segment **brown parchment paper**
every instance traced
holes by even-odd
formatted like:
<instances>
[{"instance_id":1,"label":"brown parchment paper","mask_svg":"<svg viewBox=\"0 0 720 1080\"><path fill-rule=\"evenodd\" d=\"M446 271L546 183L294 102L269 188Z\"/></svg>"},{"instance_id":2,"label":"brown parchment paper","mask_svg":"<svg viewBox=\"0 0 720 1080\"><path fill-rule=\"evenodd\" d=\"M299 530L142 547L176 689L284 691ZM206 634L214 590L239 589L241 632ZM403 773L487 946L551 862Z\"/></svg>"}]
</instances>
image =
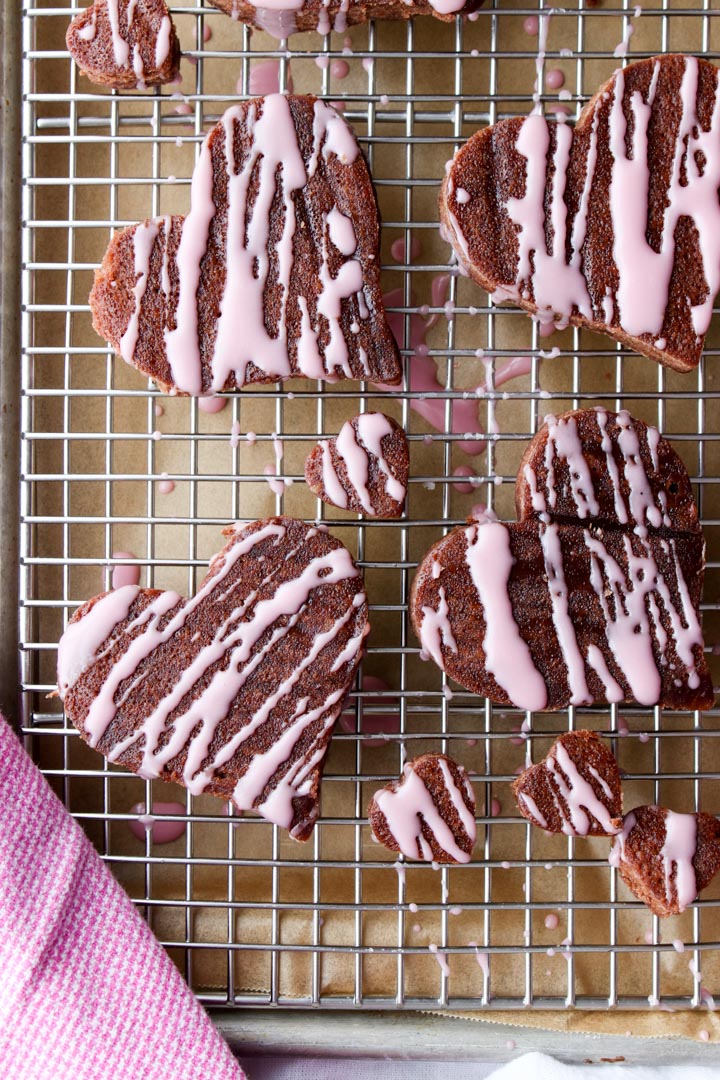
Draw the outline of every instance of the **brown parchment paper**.
<instances>
[{"instance_id":1,"label":"brown parchment paper","mask_svg":"<svg viewBox=\"0 0 720 1080\"><path fill-rule=\"evenodd\" d=\"M506 386L495 410L499 438L472 460L403 404L401 393L369 401L406 424L411 443L410 527L358 525L356 517L324 508L325 521L365 563L373 627L364 673L383 677L392 689L382 712L400 714L399 690L407 690L402 715L409 756L443 746L475 774L480 828L473 864L444 872L408 864L403 882L362 821L372 791L401 767L399 744L357 741L357 697L331 748L323 791L323 821L309 845L299 846L250 814L230 824L220 802L124 774L106 763L63 726L57 703L30 689L24 697L34 754L170 951L199 994L277 993L280 997L405 997L434 1003L442 974L428 944L447 949L449 1000L478 1006L461 1016L557 1029L650 1035L718 1034L716 1017L706 1011L482 1011L485 978L470 941L489 954L489 994L521 1006L528 997L561 1005L572 985L577 999L608 999L613 978L619 1002L641 1004L652 994L693 1001L692 944L701 945L702 986L720 990L719 909L703 905L660 925L622 887L613 895L605 841L549 837L519 820L507 784L526 758L514 731L522 717L493 709L459 690L447 701L435 666L419 662L405 607L413 566L449 521L461 521L480 500L512 518L514 473L538 416L592 400L623 404L672 435L698 485L708 544L706 641L717 641L718 457L717 325L702 374L678 376L632 355L619 364L613 344L587 333L554 335L562 354ZM209 7L204 23L212 32L199 67L183 59L183 86L114 101L75 73L63 55L34 63L35 90L57 96L32 105L36 133L58 137L35 147L34 239L32 354L28 378L32 473L29 596L39 603L28 613L29 683L42 689L54 685L55 651L65 612L108 585L112 551L131 551L142 563L141 584L193 591L227 521L272 515L280 506L263 472L276 464L271 435L279 431L283 443L284 513L312 517L322 509L301 481L304 459L321 433L333 434L361 406L356 385L341 385L318 399L310 382L238 395L217 415L203 415L189 399L161 398L121 361L107 355L92 329L86 296L110 235L108 225L187 209L196 140L247 83L250 64L278 54L272 38L247 32ZM347 79L314 64L321 40L309 34L290 41L294 88L344 99L371 161L384 221L382 256L387 290L406 287L409 303L430 304L430 282L449 260L449 250L437 234L438 183L456 140L472 134L490 108L496 116L529 110L537 43L521 27L528 10L507 2L466 25L459 55L455 27L417 19L412 31L415 67L409 76L406 27L394 24L355 28L348 34ZM626 782L626 807L656 800L682 810L720 811L715 774L720 766L715 714L693 717L601 710L575 717L574 724L629 733L614 742ZM452 288L457 311L451 323L443 317L427 336L444 379L448 346L456 355L447 379L455 389L474 388L486 377L477 347L496 357L496 369L511 355L540 355L531 321L503 311L488 319L485 294L461 277ZM579 19L575 3L550 21L548 65L563 68L571 94L589 95L617 64L611 53L624 34L622 17L601 7ZM662 16L659 2L645 5L631 41L634 55L669 49L717 48L718 20L683 14L684 2ZM176 799L193 814L185 835L168 846L135 839L127 825L133 806L149 799ZM534 717L531 744L535 761L570 720L562 714ZM62 50L66 20L49 12L35 19L38 50ZM423 251L407 277L389 252L407 222ZM471 496L448 483L454 467L470 463L483 480ZM195 49L196 17L177 14L183 48ZM658 949L658 935L689 944L685 953ZM231 447L231 424L259 439ZM157 484L163 472L176 480L173 494L160 495ZM381 55L368 72L360 60L371 44ZM332 60L342 59L343 35L332 35ZM186 94L194 115L179 116L180 94ZM486 427L493 419L486 400L477 404ZM544 926L549 913L559 916L556 930ZM199 86L211 99L196 105ZM717 883L703 897L717 901ZM368 78L375 97L367 110Z\"/></svg>"}]
</instances>

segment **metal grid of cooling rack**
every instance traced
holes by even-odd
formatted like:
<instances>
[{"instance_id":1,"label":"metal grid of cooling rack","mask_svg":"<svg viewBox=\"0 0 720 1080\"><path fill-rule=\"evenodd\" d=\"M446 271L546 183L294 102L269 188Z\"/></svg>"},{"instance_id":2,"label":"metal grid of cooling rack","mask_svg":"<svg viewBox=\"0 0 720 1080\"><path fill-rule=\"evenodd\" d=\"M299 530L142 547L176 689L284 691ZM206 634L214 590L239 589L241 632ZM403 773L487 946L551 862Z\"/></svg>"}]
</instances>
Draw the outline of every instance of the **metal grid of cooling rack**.
<instances>
[{"instance_id":1,"label":"metal grid of cooling rack","mask_svg":"<svg viewBox=\"0 0 720 1080\"><path fill-rule=\"evenodd\" d=\"M577 329L564 332L560 358L544 361L536 328L520 313L501 311L468 282L451 275L449 303L427 341L443 384L426 398L444 403L441 431L417 419L408 385L388 396L367 386L320 388L301 383L239 394L212 420L191 401L168 401L122 366L89 330L88 288L111 231L148 215L185 209L192 162L204 132L230 102L250 92L253 64L277 57L280 83L342 101L370 162L384 221L383 266L403 332L403 354L412 366L413 332L433 276L447 270L447 248L438 240L435 201L444 159L477 127L531 107L537 43L522 32L522 21L539 9L492 0L472 22L377 24L352 29L349 55L342 36L301 35L286 49L231 22L208 6L173 6L186 56L180 113L171 87L149 94L101 94L78 76L64 49L64 29L75 8L31 0L23 7L23 137L21 597L21 727L37 761L143 912L202 1000L209 1004L399 1008L641 1007L660 999L673 1006L699 1006L719 978L720 892L712 889L668 933L616 881L601 843L540 836L514 813L507 786L529 751L538 758L557 732L590 725L610 736L636 802L670 800L678 809L720 810L713 788L720 779L716 711L699 716L623 709L528 718L450 689L440 673L421 663L407 620L407 598L414 567L431 541L467 516L475 499L512 517L511 483L523 449L544 412L600 401L637 412L670 434L689 464L709 545L704 621L709 652L716 630L719 508L717 504L719 395L715 377L720 338L710 338L706 358L693 375L675 376ZM324 520L355 551L368 579L373 630L364 670L384 677L388 691L355 690L351 716L335 737L324 781L323 817L306 848L288 842L275 827L250 817L230 821L216 800L165 793L88 752L50 700L57 638L76 605L108 584L114 564L140 565L143 585L192 589L219 541L220 526L251 515L281 511ZM404 758L431 748L450 752L475 773L480 841L469 867L398 869L370 843L363 813L372 790L398 772ZM329 513L302 489L302 461L320 433L333 432L351 412L372 407L392 410L409 433L413 464L407 517L399 522L368 523ZM615 65L612 48L627 31L633 8L580 3L552 15L546 62L565 66L570 109L577 110ZM682 48L716 58L720 25L710 2L686 8L661 0L637 18L631 58ZM530 358L530 375L485 394L478 407L490 439L457 430L452 411L486 377L477 346L495 377L518 352ZM184 834L170 846L133 838L127 824L138 819L134 804L181 798ZM398 725L380 747L368 742L364 724L378 712ZM392 261L388 240L422 240L425 257ZM266 491L268 459L294 484L272 498ZM468 462L476 471L474 495L457 492L453 470ZM257 444L228 446L231 423L258 433ZM165 505L156 488L164 473L177 484L174 503ZM324 59L354 65L347 84ZM282 463L271 457L274 437L286 447ZM464 457L459 444L474 441L480 454ZM142 554L115 559L112 553L131 546ZM170 178L173 149L185 155ZM687 951L676 954L670 939L683 938Z\"/></svg>"}]
</instances>

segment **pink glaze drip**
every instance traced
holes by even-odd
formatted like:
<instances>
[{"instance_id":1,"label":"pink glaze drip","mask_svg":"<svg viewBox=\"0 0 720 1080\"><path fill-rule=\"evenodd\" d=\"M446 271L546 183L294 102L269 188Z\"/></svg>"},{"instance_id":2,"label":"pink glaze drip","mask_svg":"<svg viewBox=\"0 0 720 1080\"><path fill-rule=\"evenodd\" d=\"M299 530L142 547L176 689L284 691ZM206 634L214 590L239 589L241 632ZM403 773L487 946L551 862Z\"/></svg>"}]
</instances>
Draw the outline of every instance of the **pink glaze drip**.
<instances>
[{"instance_id":1,"label":"pink glaze drip","mask_svg":"<svg viewBox=\"0 0 720 1080\"><path fill-rule=\"evenodd\" d=\"M480 525L472 525L465 530L467 539L466 560L469 573L483 611L485 630L483 642L486 669L505 692L512 703L521 708L537 711L542 710L547 703L547 691L544 680L535 666L528 646L521 636L514 618L508 592L508 585L513 562L508 529L501 523L488 522Z\"/></svg>"},{"instance_id":2,"label":"pink glaze drip","mask_svg":"<svg viewBox=\"0 0 720 1080\"><path fill-rule=\"evenodd\" d=\"M330 67L330 71L331 77L340 80L344 79L348 76L350 69L349 65L345 59L336 59L331 62Z\"/></svg>"},{"instance_id":3,"label":"pink glaze drip","mask_svg":"<svg viewBox=\"0 0 720 1080\"><path fill-rule=\"evenodd\" d=\"M154 801L148 814L144 803L137 803L130 808L131 813L138 815L137 819L128 821L128 828L137 839L144 842L148 833L153 844L164 844L171 843L180 838L186 832L186 824L185 820L171 821L164 821L156 820L156 816L186 815L186 808L182 803Z\"/></svg>"},{"instance_id":4,"label":"pink glaze drip","mask_svg":"<svg viewBox=\"0 0 720 1080\"><path fill-rule=\"evenodd\" d=\"M280 92L280 61L275 58L260 62L251 65L248 81L248 91L250 95L259 97ZM288 93L293 93L293 80L288 66L288 72L286 80L286 88ZM238 93L243 93L242 76L238 80Z\"/></svg>"},{"instance_id":5,"label":"pink glaze drip","mask_svg":"<svg viewBox=\"0 0 720 1080\"><path fill-rule=\"evenodd\" d=\"M203 397L198 399L198 410L206 414L215 414L221 412L226 406L229 399L220 395L212 397Z\"/></svg>"},{"instance_id":6,"label":"pink glaze drip","mask_svg":"<svg viewBox=\"0 0 720 1080\"><path fill-rule=\"evenodd\" d=\"M464 465L456 467L453 471L453 476L462 477L467 477L476 476L474 471L470 466ZM453 484L453 488L462 494L471 494L475 489L473 484L468 482L459 482Z\"/></svg>"},{"instance_id":7,"label":"pink glaze drip","mask_svg":"<svg viewBox=\"0 0 720 1080\"><path fill-rule=\"evenodd\" d=\"M383 746L400 732L400 720L399 709L393 698L388 696L364 700L361 714L360 727L363 744L369 747ZM389 686L383 679L368 675L363 675L361 684L363 692L376 693L390 690ZM339 723L343 730L351 734L357 731L356 711L353 703L351 703L340 716ZM370 712L371 708L387 709L387 712L378 713Z\"/></svg>"},{"instance_id":8,"label":"pink glaze drip","mask_svg":"<svg viewBox=\"0 0 720 1080\"><path fill-rule=\"evenodd\" d=\"M166 474L162 474L162 477L157 486L159 493L164 495L171 494L175 489L175 481L167 478Z\"/></svg>"},{"instance_id":9,"label":"pink glaze drip","mask_svg":"<svg viewBox=\"0 0 720 1080\"><path fill-rule=\"evenodd\" d=\"M435 276L431 282L431 303L433 308L444 308L446 302L450 284L452 279L450 274L443 273ZM434 313L427 319L426 329L429 330L440 320L440 313Z\"/></svg>"},{"instance_id":10,"label":"pink glaze drip","mask_svg":"<svg viewBox=\"0 0 720 1080\"><path fill-rule=\"evenodd\" d=\"M629 21L628 21L624 32L622 41L615 47L613 55L617 58L623 58L627 56L629 49L630 41L635 29L633 24Z\"/></svg>"},{"instance_id":11,"label":"pink glaze drip","mask_svg":"<svg viewBox=\"0 0 720 1080\"><path fill-rule=\"evenodd\" d=\"M537 36L539 29L539 24L538 17L534 15L527 16L523 23L523 28L526 34L530 36Z\"/></svg>"},{"instance_id":12,"label":"pink glaze drip","mask_svg":"<svg viewBox=\"0 0 720 1080\"><path fill-rule=\"evenodd\" d=\"M420 241L413 233L409 245L409 250L405 238L399 238L393 241L391 248L391 256L395 262L408 264L420 256L422 249Z\"/></svg>"},{"instance_id":13,"label":"pink glaze drip","mask_svg":"<svg viewBox=\"0 0 720 1080\"><path fill-rule=\"evenodd\" d=\"M444 670L444 662L441 645L457 655L458 649L449 619L449 610L444 587L440 586L438 592L439 598L437 610L424 605L422 609L423 620L421 624L419 637L422 649L429 655L440 668Z\"/></svg>"},{"instance_id":14,"label":"pink glaze drip","mask_svg":"<svg viewBox=\"0 0 720 1080\"><path fill-rule=\"evenodd\" d=\"M407 376L411 407L439 432L446 432L445 415L446 401L442 398L425 399L424 394L445 394L445 389L439 381L435 362L428 354L425 337L432 323L432 318L426 321L417 313L410 316L410 326L408 347L413 354L407 366ZM479 436L483 434L479 419L477 399L455 400L451 406L450 432L459 437L454 445L471 457L482 453L486 443L480 438L462 438L463 434ZM404 347L405 316L400 313L387 311L388 322L400 348ZM386 307L404 306L404 296L401 288L384 295L383 300ZM376 382L377 388L394 394L398 388Z\"/></svg>"},{"instance_id":15,"label":"pink glaze drip","mask_svg":"<svg viewBox=\"0 0 720 1080\"><path fill-rule=\"evenodd\" d=\"M122 566L115 566L112 571L112 584L111 586L113 590L121 588L125 586L138 586L140 578L140 566L120 565ZM112 554L112 559L132 560L138 557L131 552L117 551Z\"/></svg>"},{"instance_id":16,"label":"pink glaze drip","mask_svg":"<svg viewBox=\"0 0 720 1080\"><path fill-rule=\"evenodd\" d=\"M556 913L549 913L545 918L544 923L545 927L550 930L556 930L559 924L559 919Z\"/></svg>"},{"instance_id":17,"label":"pink glaze drip","mask_svg":"<svg viewBox=\"0 0 720 1080\"><path fill-rule=\"evenodd\" d=\"M316 172L321 153L325 161L332 153L344 164L352 164L359 150L351 131L331 108L319 100L315 105L312 153L305 163L287 98L280 93L265 97L260 105L251 102L246 115L244 107L232 107L223 116L227 170L227 271L213 351L211 393L220 392L232 374L238 387L245 384L248 363L262 364L263 373L278 379L290 375L286 311L293 262L296 222L294 193L302 189ZM167 355L177 389L198 396L202 391L197 302L201 263L208 246L211 222L215 214L213 170L208 141L204 143L193 175L190 212L185 220L176 259L180 282L174 328L165 332ZM347 347L340 321L342 302L359 293L363 282L362 268L358 260L349 257L334 275L330 274L328 245L331 241L326 229L319 273L321 288L316 311L327 322L324 363L318 345L319 328L313 327L306 301L300 296L301 327L297 342L299 368L310 377L334 379L340 374L351 376ZM280 236L269 254L271 207L276 196L279 169L282 173L283 224ZM265 323L265 292L272 273L274 285L280 298L277 335L270 334ZM252 143L240 162L235 159L235 135L238 124L245 124ZM259 193L250 209L248 202L251 177L257 178Z\"/></svg>"},{"instance_id":18,"label":"pink glaze drip","mask_svg":"<svg viewBox=\"0 0 720 1080\"><path fill-rule=\"evenodd\" d=\"M434 955L445 977L450 976L450 970L446 954L440 950L435 942L428 945L428 950Z\"/></svg>"},{"instance_id":19,"label":"pink glaze drip","mask_svg":"<svg viewBox=\"0 0 720 1080\"><path fill-rule=\"evenodd\" d=\"M555 68L547 72L545 79L548 89L553 90L558 90L564 86L565 82L565 76L562 70Z\"/></svg>"},{"instance_id":20,"label":"pink glaze drip","mask_svg":"<svg viewBox=\"0 0 720 1080\"><path fill-rule=\"evenodd\" d=\"M398 845L399 850L408 858L432 861L433 857L430 845L422 833L422 824L426 825L433 835L438 845L458 863L468 863L471 857L458 846L454 834L441 815L430 793L420 777L409 764L405 764L403 771L403 777L395 790L383 789L375 794L376 805L384 816L388 828ZM460 816L467 833L473 843L475 838L475 818L470 814L445 762L441 763L447 793Z\"/></svg>"}]
</instances>

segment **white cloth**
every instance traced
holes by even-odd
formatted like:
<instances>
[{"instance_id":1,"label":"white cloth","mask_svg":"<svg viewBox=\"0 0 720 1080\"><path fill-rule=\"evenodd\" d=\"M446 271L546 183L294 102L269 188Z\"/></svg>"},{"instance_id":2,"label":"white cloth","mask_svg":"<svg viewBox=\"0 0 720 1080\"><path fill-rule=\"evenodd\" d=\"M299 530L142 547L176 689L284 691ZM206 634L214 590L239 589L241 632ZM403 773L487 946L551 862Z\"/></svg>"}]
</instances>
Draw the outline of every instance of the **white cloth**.
<instances>
[{"instance_id":1,"label":"white cloth","mask_svg":"<svg viewBox=\"0 0 720 1080\"><path fill-rule=\"evenodd\" d=\"M501 1067L491 1063L349 1059L270 1057L243 1059L249 1080L719 1080L720 1069L703 1067L699 1065L658 1067L623 1065L619 1064L567 1065L540 1053L529 1053L521 1056Z\"/></svg>"},{"instance_id":2,"label":"white cloth","mask_svg":"<svg viewBox=\"0 0 720 1080\"><path fill-rule=\"evenodd\" d=\"M515 1059L491 1074L489 1080L598 1080L599 1075L605 1080L718 1080L720 1072L717 1068L708 1068L698 1065L658 1067L602 1063L601 1068L596 1065L567 1065L540 1053L530 1053Z\"/></svg>"}]
</instances>

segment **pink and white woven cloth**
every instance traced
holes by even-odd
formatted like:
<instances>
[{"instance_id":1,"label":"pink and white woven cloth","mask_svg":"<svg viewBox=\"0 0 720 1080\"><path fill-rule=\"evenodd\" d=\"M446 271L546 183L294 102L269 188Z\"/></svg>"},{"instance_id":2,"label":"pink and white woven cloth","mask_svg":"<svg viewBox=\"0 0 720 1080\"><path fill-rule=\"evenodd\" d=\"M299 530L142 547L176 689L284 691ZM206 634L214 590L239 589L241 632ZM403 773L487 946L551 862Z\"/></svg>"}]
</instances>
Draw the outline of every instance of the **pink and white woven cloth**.
<instances>
[{"instance_id":1,"label":"pink and white woven cloth","mask_svg":"<svg viewBox=\"0 0 720 1080\"><path fill-rule=\"evenodd\" d=\"M5 1080L242 1080L245 1075L182 977L80 829L57 798L0 715L0 1076Z\"/></svg>"}]
</instances>

